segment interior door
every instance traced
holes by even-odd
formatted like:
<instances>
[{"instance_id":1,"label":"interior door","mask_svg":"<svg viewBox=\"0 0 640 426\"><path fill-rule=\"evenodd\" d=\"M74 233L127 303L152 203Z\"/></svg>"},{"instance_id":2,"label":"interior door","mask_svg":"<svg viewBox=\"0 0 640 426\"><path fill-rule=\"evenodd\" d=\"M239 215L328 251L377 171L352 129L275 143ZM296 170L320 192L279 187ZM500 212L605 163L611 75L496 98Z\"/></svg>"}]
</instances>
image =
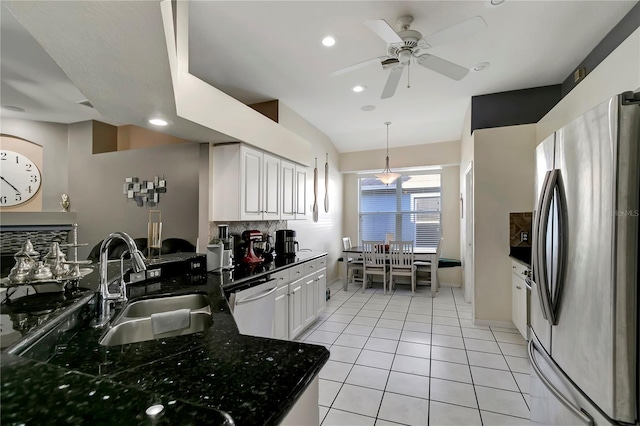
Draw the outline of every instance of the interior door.
<instances>
[{"instance_id":1,"label":"interior door","mask_svg":"<svg viewBox=\"0 0 640 426\"><path fill-rule=\"evenodd\" d=\"M464 272L464 296L467 303L472 303L474 290L474 230L473 209L474 203L473 163L472 161L465 172L465 197L462 199L466 201L463 206L463 214L465 217L465 231L466 238L465 242L464 259L465 263Z\"/></svg>"}]
</instances>

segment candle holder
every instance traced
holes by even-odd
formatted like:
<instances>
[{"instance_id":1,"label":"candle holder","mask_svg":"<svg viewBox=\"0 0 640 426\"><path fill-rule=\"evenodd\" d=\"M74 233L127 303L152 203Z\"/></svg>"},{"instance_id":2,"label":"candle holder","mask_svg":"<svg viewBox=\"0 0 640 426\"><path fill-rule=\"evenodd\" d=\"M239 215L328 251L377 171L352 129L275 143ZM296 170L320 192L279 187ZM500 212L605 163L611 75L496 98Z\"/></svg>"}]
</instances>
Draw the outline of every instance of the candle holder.
<instances>
[{"instance_id":1,"label":"candle holder","mask_svg":"<svg viewBox=\"0 0 640 426\"><path fill-rule=\"evenodd\" d=\"M151 258L155 257L159 258L161 253L162 241L162 229L161 210L149 210L148 235L148 257Z\"/></svg>"}]
</instances>

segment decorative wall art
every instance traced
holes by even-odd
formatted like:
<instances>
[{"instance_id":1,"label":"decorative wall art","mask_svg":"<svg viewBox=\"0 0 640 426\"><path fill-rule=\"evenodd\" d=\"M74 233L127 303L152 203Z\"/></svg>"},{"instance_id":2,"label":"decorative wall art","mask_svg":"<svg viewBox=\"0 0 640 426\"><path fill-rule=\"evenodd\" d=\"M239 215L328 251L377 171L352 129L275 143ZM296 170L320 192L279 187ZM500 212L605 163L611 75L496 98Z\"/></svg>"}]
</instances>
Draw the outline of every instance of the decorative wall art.
<instances>
[{"instance_id":1,"label":"decorative wall art","mask_svg":"<svg viewBox=\"0 0 640 426\"><path fill-rule=\"evenodd\" d=\"M138 207L142 207L145 205L148 207L154 207L158 205L161 193L167 193L166 180L164 177L155 176L152 180L141 180L137 177L127 177L123 186L123 192L127 198L135 201Z\"/></svg>"}]
</instances>

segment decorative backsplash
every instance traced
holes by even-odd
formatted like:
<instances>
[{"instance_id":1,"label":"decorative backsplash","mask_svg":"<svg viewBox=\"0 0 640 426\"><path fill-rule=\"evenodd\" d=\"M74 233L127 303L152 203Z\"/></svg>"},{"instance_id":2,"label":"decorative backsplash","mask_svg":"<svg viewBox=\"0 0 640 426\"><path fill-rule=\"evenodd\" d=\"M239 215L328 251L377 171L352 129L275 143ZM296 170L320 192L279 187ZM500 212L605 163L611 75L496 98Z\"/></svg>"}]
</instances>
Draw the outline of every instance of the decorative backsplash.
<instances>
[{"instance_id":1,"label":"decorative backsplash","mask_svg":"<svg viewBox=\"0 0 640 426\"><path fill-rule=\"evenodd\" d=\"M531 247L532 212L523 212L521 213L510 213L510 247Z\"/></svg>"},{"instance_id":2,"label":"decorative backsplash","mask_svg":"<svg viewBox=\"0 0 640 426\"><path fill-rule=\"evenodd\" d=\"M287 229L287 221L241 221L237 222L209 222L209 241L210 241L218 237L218 225L222 225L224 224L229 225L229 234L240 236L244 230L258 230L264 234L275 234L276 230Z\"/></svg>"}]
</instances>

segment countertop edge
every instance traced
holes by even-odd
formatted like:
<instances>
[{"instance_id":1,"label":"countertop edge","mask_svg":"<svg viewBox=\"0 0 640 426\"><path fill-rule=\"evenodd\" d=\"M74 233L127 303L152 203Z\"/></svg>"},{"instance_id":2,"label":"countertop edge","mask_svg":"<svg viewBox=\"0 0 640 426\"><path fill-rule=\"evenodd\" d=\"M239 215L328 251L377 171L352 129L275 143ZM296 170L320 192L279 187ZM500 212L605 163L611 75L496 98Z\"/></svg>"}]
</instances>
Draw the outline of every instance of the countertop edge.
<instances>
[{"instance_id":1,"label":"countertop edge","mask_svg":"<svg viewBox=\"0 0 640 426\"><path fill-rule=\"evenodd\" d=\"M531 264L527 262L512 255L509 255L509 259L510 257L512 260L517 262L530 269L531 269Z\"/></svg>"}]
</instances>

